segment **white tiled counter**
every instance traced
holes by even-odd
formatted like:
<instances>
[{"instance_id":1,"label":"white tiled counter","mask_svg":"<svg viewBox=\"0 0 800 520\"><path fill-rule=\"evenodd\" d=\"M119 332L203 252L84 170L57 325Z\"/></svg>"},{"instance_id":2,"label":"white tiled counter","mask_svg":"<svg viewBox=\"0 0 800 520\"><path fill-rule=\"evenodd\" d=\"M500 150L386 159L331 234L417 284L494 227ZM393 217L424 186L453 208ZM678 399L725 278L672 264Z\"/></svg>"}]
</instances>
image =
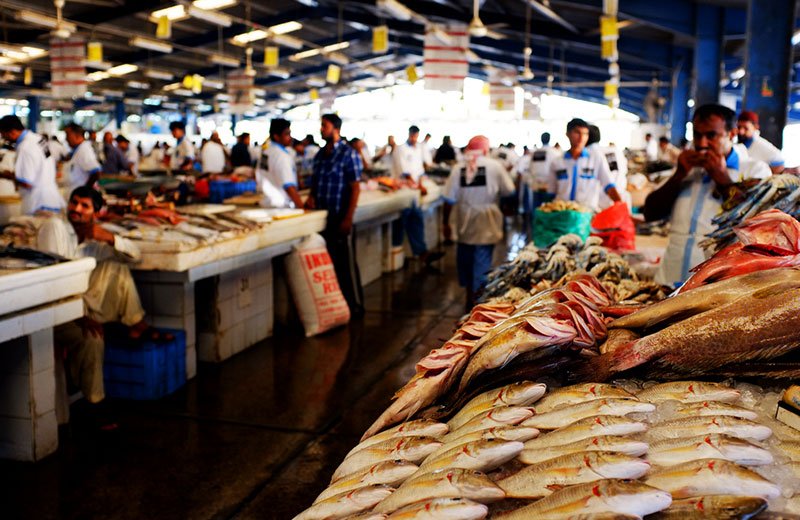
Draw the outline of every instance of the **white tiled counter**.
<instances>
[{"instance_id":1,"label":"white tiled counter","mask_svg":"<svg viewBox=\"0 0 800 520\"><path fill-rule=\"evenodd\" d=\"M0 458L28 461L37 461L54 452L58 445L58 435L55 402L56 391L53 340L53 327L83 317L83 303L81 295L87 290L89 277L95 265L94 259L85 258L50 266L12 272L0 270L0 387Z\"/></svg>"},{"instance_id":2,"label":"white tiled counter","mask_svg":"<svg viewBox=\"0 0 800 520\"><path fill-rule=\"evenodd\" d=\"M153 326L182 329L186 331L186 354L187 378L196 376L197 361L220 362L271 335L273 326L272 258L286 253L305 236L322 231L325 225L326 211L313 211L297 217L272 221L260 229L241 236L188 250L169 252L156 244L150 251L143 242L143 261L135 267L134 275L143 305Z\"/></svg>"}]
</instances>

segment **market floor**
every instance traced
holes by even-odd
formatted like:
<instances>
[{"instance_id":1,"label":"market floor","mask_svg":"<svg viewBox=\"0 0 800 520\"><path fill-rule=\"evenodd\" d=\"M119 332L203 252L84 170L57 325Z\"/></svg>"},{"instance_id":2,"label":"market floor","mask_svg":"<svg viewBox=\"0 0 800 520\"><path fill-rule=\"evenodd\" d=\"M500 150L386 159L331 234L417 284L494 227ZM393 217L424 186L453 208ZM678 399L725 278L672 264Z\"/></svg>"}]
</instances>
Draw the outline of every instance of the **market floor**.
<instances>
[{"instance_id":1,"label":"market floor","mask_svg":"<svg viewBox=\"0 0 800 520\"><path fill-rule=\"evenodd\" d=\"M112 402L122 428L115 434L98 436L80 427L79 417L61 431L59 452L37 464L0 462L0 485L4 518L58 519L97 518L131 519L228 518L289 519L309 505L326 484L335 466L387 404L394 392L414 373L414 365L424 352L443 344L463 308L463 293L456 283L453 246L448 248L440 273L412 265L365 287L366 315L345 328L314 338L304 338L301 331L276 328L275 336L218 365L202 364L198 376L177 393L155 402ZM509 239L510 250L520 243L516 234Z\"/></svg>"}]
</instances>

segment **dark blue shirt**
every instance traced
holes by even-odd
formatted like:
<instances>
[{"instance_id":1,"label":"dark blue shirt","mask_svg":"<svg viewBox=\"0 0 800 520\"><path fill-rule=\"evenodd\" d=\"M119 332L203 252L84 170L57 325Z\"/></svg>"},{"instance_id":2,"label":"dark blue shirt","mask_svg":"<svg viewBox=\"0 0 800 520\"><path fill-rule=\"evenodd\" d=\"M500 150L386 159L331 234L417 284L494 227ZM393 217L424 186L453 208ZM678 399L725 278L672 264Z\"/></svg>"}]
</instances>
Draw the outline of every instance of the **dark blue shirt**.
<instances>
[{"instance_id":1,"label":"dark blue shirt","mask_svg":"<svg viewBox=\"0 0 800 520\"><path fill-rule=\"evenodd\" d=\"M361 179L362 163L357 151L341 140L334 145L331 155L327 155L324 146L316 155L313 162L313 172L311 182L311 193L314 198L317 209L324 209L335 215L341 215L347 210L350 200L350 184Z\"/></svg>"},{"instance_id":2,"label":"dark blue shirt","mask_svg":"<svg viewBox=\"0 0 800 520\"><path fill-rule=\"evenodd\" d=\"M112 144L104 144L104 149L105 159L102 165L102 172L108 174L116 174L124 171L128 171L130 162L125 157L122 151Z\"/></svg>"}]
</instances>

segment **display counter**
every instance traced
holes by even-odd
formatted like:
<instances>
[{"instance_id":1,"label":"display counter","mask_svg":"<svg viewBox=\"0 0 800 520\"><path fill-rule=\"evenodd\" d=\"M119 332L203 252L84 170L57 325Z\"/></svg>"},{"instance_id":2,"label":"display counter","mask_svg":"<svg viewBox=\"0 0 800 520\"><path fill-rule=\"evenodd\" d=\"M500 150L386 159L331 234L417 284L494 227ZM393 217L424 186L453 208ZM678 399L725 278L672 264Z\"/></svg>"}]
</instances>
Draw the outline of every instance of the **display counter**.
<instances>
[{"instance_id":1,"label":"display counter","mask_svg":"<svg viewBox=\"0 0 800 520\"><path fill-rule=\"evenodd\" d=\"M86 258L49 266L17 271L0 270L0 380L3 386L0 401L0 458L28 461L36 461L54 452L58 445L58 422L56 416L56 393L55 358L53 346L53 327L83 317L84 308L81 295L87 290L90 275L95 266L95 259Z\"/></svg>"}]
</instances>

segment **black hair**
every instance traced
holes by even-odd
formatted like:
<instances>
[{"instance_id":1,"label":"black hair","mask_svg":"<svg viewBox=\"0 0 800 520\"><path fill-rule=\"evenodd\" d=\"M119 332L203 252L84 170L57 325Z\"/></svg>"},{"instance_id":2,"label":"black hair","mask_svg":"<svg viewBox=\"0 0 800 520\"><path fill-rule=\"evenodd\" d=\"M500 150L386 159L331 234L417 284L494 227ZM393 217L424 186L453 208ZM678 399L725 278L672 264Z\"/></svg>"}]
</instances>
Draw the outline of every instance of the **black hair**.
<instances>
[{"instance_id":1,"label":"black hair","mask_svg":"<svg viewBox=\"0 0 800 520\"><path fill-rule=\"evenodd\" d=\"M84 136L86 131L85 130L82 126L76 123L73 122L68 124L64 126L64 131L70 131L70 132Z\"/></svg>"},{"instance_id":2,"label":"black hair","mask_svg":"<svg viewBox=\"0 0 800 520\"><path fill-rule=\"evenodd\" d=\"M251 135L247 132L244 132L240 134L238 138L242 140L250 136Z\"/></svg>"},{"instance_id":3,"label":"black hair","mask_svg":"<svg viewBox=\"0 0 800 520\"><path fill-rule=\"evenodd\" d=\"M544 132L541 136L541 141L543 145L548 145L551 139L551 136L549 132Z\"/></svg>"},{"instance_id":4,"label":"black hair","mask_svg":"<svg viewBox=\"0 0 800 520\"><path fill-rule=\"evenodd\" d=\"M589 128L589 124L585 121L579 118L574 118L568 122L567 127L567 132L569 132L576 128Z\"/></svg>"},{"instance_id":5,"label":"black hair","mask_svg":"<svg viewBox=\"0 0 800 520\"><path fill-rule=\"evenodd\" d=\"M726 130L729 131L733 130L736 126L736 115L734 111L727 107L719 104L706 104L701 106L695 111L693 120L702 121L707 121L713 116L719 117L724 121Z\"/></svg>"},{"instance_id":6,"label":"black hair","mask_svg":"<svg viewBox=\"0 0 800 520\"><path fill-rule=\"evenodd\" d=\"M599 142L601 138L600 128L593 124L589 126L589 137L587 142L587 146Z\"/></svg>"},{"instance_id":7,"label":"black hair","mask_svg":"<svg viewBox=\"0 0 800 520\"><path fill-rule=\"evenodd\" d=\"M291 123L287 120L280 118L271 120L269 132L271 137L275 135L279 135L289 128Z\"/></svg>"},{"instance_id":8,"label":"black hair","mask_svg":"<svg viewBox=\"0 0 800 520\"><path fill-rule=\"evenodd\" d=\"M6 115L0 119L0 132L8 132L13 130L17 130L21 131L25 129L21 121L17 116L13 115Z\"/></svg>"},{"instance_id":9,"label":"black hair","mask_svg":"<svg viewBox=\"0 0 800 520\"><path fill-rule=\"evenodd\" d=\"M409 134L413 134L421 132L420 131L419 127L415 126L417 125L411 125L408 130Z\"/></svg>"},{"instance_id":10,"label":"black hair","mask_svg":"<svg viewBox=\"0 0 800 520\"><path fill-rule=\"evenodd\" d=\"M652 133L649 133L649 132L645 134L646 139L648 137L652 137Z\"/></svg>"},{"instance_id":11,"label":"black hair","mask_svg":"<svg viewBox=\"0 0 800 520\"><path fill-rule=\"evenodd\" d=\"M669 139L667 137L663 136L659 138L659 142L662 143L669 143Z\"/></svg>"},{"instance_id":12,"label":"black hair","mask_svg":"<svg viewBox=\"0 0 800 520\"><path fill-rule=\"evenodd\" d=\"M80 186L73 190L70 195L70 200L75 197L82 198L91 198L93 205L95 211L99 211L104 205L104 200L102 196L98 191L91 187L87 186Z\"/></svg>"},{"instance_id":13,"label":"black hair","mask_svg":"<svg viewBox=\"0 0 800 520\"><path fill-rule=\"evenodd\" d=\"M117 142L130 142L127 138L122 135L119 135L115 138Z\"/></svg>"},{"instance_id":14,"label":"black hair","mask_svg":"<svg viewBox=\"0 0 800 520\"><path fill-rule=\"evenodd\" d=\"M185 132L186 126L184 122L182 121L174 121L169 124L169 130L171 131L175 129L179 129Z\"/></svg>"},{"instance_id":15,"label":"black hair","mask_svg":"<svg viewBox=\"0 0 800 520\"><path fill-rule=\"evenodd\" d=\"M333 125L336 130L341 130L342 123L342 119L337 115L332 113L321 115L321 119L327 121Z\"/></svg>"}]
</instances>

